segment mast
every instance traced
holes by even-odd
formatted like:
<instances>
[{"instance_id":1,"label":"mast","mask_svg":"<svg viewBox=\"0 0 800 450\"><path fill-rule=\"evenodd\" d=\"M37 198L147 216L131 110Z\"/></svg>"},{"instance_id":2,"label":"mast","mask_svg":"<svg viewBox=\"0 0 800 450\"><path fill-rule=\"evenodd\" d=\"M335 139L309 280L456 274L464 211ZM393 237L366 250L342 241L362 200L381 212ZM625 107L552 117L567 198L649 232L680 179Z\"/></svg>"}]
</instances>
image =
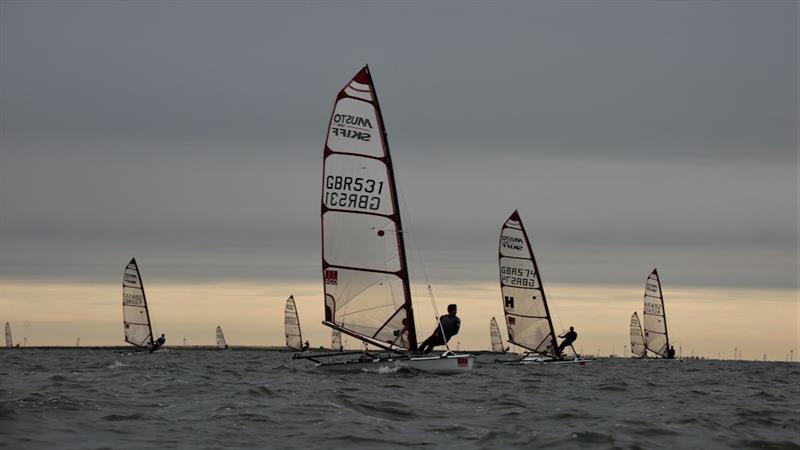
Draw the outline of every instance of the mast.
<instances>
[{"instance_id":1,"label":"mast","mask_svg":"<svg viewBox=\"0 0 800 450\"><path fill-rule=\"evenodd\" d=\"M509 217L502 227L500 236L498 257L500 268L500 279L504 310L509 331L509 342L536 353L545 354L549 353L557 357L561 355L559 351L540 272L527 233L516 209ZM548 334L538 342L520 342L519 338L513 335L513 329L518 317L523 320L537 320L546 319ZM530 299L525 292L536 291L541 295L540 303L534 294ZM522 297L518 309L515 296L509 295L513 290ZM530 314L528 310L535 312L541 306L545 315L538 315ZM515 310L526 308L524 315ZM525 263L530 262L530 267ZM524 241L524 247L520 244Z\"/></svg>"},{"instance_id":2,"label":"mast","mask_svg":"<svg viewBox=\"0 0 800 450\"><path fill-rule=\"evenodd\" d=\"M338 94L329 123L324 155L322 200L321 204L323 285L325 289L325 325L383 349L417 351L417 341L405 245L395 177L385 126L374 85L368 66L364 66ZM393 245L386 233L394 233Z\"/></svg>"}]
</instances>

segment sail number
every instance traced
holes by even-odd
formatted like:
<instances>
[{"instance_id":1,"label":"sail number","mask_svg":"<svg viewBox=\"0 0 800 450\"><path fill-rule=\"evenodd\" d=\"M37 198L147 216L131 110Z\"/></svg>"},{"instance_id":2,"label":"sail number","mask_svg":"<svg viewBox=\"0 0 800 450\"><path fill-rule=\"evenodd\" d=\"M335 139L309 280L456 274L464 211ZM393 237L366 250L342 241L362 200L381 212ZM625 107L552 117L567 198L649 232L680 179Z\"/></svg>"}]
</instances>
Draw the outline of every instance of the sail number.
<instances>
[{"instance_id":1,"label":"sail number","mask_svg":"<svg viewBox=\"0 0 800 450\"><path fill-rule=\"evenodd\" d=\"M522 287L536 287L536 281L534 277L535 273L533 270L523 268L506 266L501 266L501 276L503 284Z\"/></svg>"},{"instance_id":2,"label":"sail number","mask_svg":"<svg viewBox=\"0 0 800 450\"><path fill-rule=\"evenodd\" d=\"M647 301L644 305L644 311L646 314L657 315L662 315L662 310L661 305L654 303L647 303Z\"/></svg>"},{"instance_id":3,"label":"sail number","mask_svg":"<svg viewBox=\"0 0 800 450\"><path fill-rule=\"evenodd\" d=\"M143 296L138 294L133 294L123 293L123 304L127 305L138 306L143 306Z\"/></svg>"},{"instance_id":4,"label":"sail number","mask_svg":"<svg viewBox=\"0 0 800 450\"><path fill-rule=\"evenodd\" d=\"M381 205L381 196L385 182L367 178L327 175L325 182L325 204L330 207L349 208L365 209L376 211L380 209Z\"/></svg>"}]
</instances>

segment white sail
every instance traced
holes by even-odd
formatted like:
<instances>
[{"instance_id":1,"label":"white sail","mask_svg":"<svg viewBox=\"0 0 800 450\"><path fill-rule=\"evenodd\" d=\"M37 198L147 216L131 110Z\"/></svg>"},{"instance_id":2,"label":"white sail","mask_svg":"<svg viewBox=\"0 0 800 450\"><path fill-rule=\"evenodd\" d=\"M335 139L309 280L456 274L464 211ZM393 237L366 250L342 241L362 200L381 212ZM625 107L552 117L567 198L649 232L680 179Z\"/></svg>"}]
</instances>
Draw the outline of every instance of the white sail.
<instances>
[{"instance_id":1,"label":"white sail","mask_svg":"<svg viewBox=\"0 0 800 450\"><path fill-rule=\"evenodd\" d=\"M216 331L216 342L217 348L223 349L227 348L227 346L223 332L221 328L221 326L217 326Z\"/></svg>"},{"instance_id":2,"label":"white sail","mask_svg":"<svg viewBox=\"0 0 800 450\"><path fill-rule=\"evenodd\" d=\"M386 348L417 350L417 341L412 310L407 266L394 177L383 121L375 90L368 68L364 68L338 93L329 124L324 154L321 208L322 236L322 264L325 299L325 324L376 346Z\"/></svg>"},{"instance_id":3,"label":"white sail","mask_svg":"<svg viewBox=\"0 0 800 450\"><path fill-rule=\"evenodd\" d=\"M296 305L293 296L291 296L286 300L285 311L285 327L286 343L287 347L297 350L303 350L303 343L298 315Z\"/></svg>"},{"instance_id":4,"label":"white sail","mask_svg":"<svg viewBox=\"0 0 800 450\"><path fill-rule=\"evenodd\" d=\"M12 348L13 346L13 342L10 324L9 322L6 322L5 327L5 344L7 348Z\"/></svg>"},{"instance_id":5,"label":"white sail","mask_svg":"<svg viewBox=\"0 0 800 450\"><path fill-rule=\"evenodd\" d=\"M337 351L339 351L343 350L342 340L340 331L334 329L333 331L332 329L332 336L331 338L332 342L332 346L331 348Z\"/></svg>"},{"instance_id":6,"label":"white sail","mask_svg":"<svg viewBox=\"0 0 800 450\"><path fill-rule=\"evenodd\" d=\"M135 258L132 258L126 267L123 277L123 317L125 341L136 346L143 347L150 347L153 343L152 331L145 293L139 270Z\"/></svg>"},{"instance_id":7,"label":"white sail","mask_svg":"<svg viewBox=\"0 0 800 450\"><path fill-rule=\"evenodd\" d=\"M505 351L499 327L495 318L496 317L492 317L490 323L490 335L492 350L494 352L503 352Z\"/></svg>"},{"instance_id":8,"label":"white sail","mask_svg":"<svg viewBox=\"0 0 800 450\"><path fill-rule=\"evenodd\" d=\"M516 209L502 226L499 243L499 273L503 304L508 332L508 341L536 353L552 356L559 356L558 346L538 268L526 232Z\"/></svg>"},{"instance_id":9,"label":"white sail","mask_svg":"<svg viewBox=\"0 0 800 450\"><path fill-rule=\"evenodd\" d=\"M642 330L637 312L634 312L631 317L630 324L630 331L631 351L633 356L641 358L646 356L646 352Z\"/></svg>"},{"instance_id":10,"label":"white sail","mask_svg":"<svg viewBox=\"0 0 800 450\"><path fill-rule=\"evenodd\" d=\"M669 345L663 297L660 280L657 270L653 269L646 282L644 297L644 340L646 349L662 357L666 358Z\"/></svg>"}]
</instances>

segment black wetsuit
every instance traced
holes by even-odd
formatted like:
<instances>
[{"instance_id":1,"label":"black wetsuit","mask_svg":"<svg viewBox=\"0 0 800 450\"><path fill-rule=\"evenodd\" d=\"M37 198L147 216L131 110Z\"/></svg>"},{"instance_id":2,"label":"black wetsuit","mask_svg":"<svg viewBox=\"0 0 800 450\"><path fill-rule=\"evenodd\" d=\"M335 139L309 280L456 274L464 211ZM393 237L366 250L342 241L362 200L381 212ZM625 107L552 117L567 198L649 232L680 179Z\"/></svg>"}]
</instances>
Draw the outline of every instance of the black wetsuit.
<instances>
[{"instance_id":1,"label":"black wetsuit","mask_svg":"<svg viewBox=\"0 0 800 450\"><path fill-rule=\"evenodd\" d=\"M457 334L460 328L460 320L456 315L442 315L439 320L440 326L437 327L431 336L424 341L419 347L419 352L427 354L431 352L436 345L443 345L453 336ZM443 340L441 334L443 329L445 338Z\"/></svg>"},{"instance_id":2,"label":"black wetsuit","mask_svg":"<svg viewBox=\"0 0 800 450\"><path fill-rule=\"evenodd\" d=\"M563 340L559 346L558 349L559 354L568 346L570 346L577 338L577 333L574 331L569 331L562 336Z\"/></svg>"},{"instance_id":3,"label":"black wetsuit","mask_svg":"<svg viewBox=\"0 0 800 450\"><path fill-rule=\"evenodd\" d=\"M163 337L159 337L156 341L155 340L152 347L150 351L151 353L161 347L165 342L165 338L162 336Z\"/></svg>"},{"instance_id":4,"label":"black wetsuit","mask_svg":"<svg viewBox=\"0 0 800 450\"><path fill-rule=\"evenodd\" d=\"M674 359L675 356L675 352L674 348L669 348L667 351L667 359Z\"/></svg>"}]
</instances>

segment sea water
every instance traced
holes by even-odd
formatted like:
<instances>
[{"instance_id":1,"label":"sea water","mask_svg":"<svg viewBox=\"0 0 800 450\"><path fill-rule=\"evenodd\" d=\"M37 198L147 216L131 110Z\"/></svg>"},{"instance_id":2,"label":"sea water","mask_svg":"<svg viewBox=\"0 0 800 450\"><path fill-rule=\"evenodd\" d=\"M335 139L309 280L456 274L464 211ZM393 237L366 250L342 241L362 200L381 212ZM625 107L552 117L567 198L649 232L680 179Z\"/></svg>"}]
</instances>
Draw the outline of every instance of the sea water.
<instances>
[{"instance_id":1,"label":"sea water","mask_svg":"<svg viewBox=\"0 0 800 450\"><path fill-rule=\"evenodd\" d=\"M600 359L584 365L510 366L495 363L496 355L479 355L474 373L445 376L400 371L388 373L329 374L306 360L291 360L291 353L251 349L201 350L174 348L152 354L106 349L75 349L56 350L18 349L0 350L0 447L14 449L189 448L194 449L241 448L356 448L361 449L413 447L445 449L498 448L800 448L800 364L698 360L676 361L647 361L627 359Z\"/></svg>"}]
</instances>

